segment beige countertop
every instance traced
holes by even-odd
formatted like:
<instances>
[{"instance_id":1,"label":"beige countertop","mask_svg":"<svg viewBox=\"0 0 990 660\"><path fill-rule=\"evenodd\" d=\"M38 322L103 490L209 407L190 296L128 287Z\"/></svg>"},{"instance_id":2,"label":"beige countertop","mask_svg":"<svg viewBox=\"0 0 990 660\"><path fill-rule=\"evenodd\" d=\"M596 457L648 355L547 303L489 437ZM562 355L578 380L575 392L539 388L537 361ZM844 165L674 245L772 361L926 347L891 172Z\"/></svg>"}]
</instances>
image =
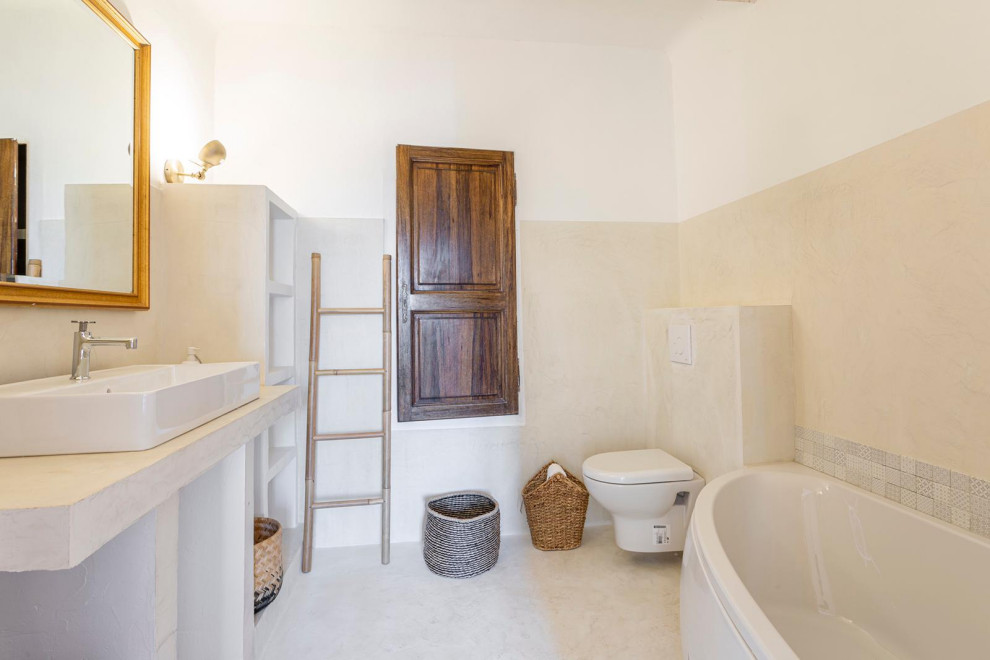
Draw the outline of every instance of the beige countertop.
<instances>
[{"instance_id":1,"label":"beige countertop","mask_svg":"<svg viewBox=\"0 0 990 660\"><path fill-rule=\"evenodd\" d=\"M51 570L72 568L115 536L295 408L299 402L298 388L291 386L262 387L260 398L216 419L156 447L146 451L7 458L0 459L0 571Z\"/></svg>"}]
</instances>

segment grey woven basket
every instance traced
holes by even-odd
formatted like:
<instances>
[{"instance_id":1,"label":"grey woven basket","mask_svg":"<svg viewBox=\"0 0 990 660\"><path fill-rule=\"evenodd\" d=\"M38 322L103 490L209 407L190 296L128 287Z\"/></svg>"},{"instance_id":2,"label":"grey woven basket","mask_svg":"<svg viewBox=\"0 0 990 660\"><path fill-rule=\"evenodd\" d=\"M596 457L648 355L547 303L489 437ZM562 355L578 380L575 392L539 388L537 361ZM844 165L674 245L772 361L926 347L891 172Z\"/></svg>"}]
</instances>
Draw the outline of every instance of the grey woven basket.
<instances>
[{"instance_id":1,"label":"grey woven basket","mask_svg":"<svg viewBox=\"0 0 990 660\"><path fill-rule=\"evenodd\" d=\"M424 544L424 560L430 570L437 575L454 578L468 578L484 573L497 563L500 544L500 513L497 501L481 492L465 491L441 495L428 500Z\"/></svg>"}]
</instances>

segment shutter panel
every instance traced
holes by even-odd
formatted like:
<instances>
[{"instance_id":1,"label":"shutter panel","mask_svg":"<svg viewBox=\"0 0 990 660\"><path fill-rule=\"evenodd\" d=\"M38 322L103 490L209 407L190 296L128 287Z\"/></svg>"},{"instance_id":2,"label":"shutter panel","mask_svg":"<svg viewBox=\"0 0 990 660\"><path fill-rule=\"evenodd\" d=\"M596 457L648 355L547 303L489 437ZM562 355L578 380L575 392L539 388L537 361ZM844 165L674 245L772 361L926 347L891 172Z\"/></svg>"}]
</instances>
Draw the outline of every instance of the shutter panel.
<instances>
[{"instance_id":1,"label":"shutter panel","mask_svg":"<svg viewBox=\"0 0 990 660\"><path fill-rule=\"evenodd\" d=\"M398 420L407 421L516 414L518 410L518 378L515 283L514 169L512 152L405 146L397 147L397 184Z\"/></svg>"}]
</instances>

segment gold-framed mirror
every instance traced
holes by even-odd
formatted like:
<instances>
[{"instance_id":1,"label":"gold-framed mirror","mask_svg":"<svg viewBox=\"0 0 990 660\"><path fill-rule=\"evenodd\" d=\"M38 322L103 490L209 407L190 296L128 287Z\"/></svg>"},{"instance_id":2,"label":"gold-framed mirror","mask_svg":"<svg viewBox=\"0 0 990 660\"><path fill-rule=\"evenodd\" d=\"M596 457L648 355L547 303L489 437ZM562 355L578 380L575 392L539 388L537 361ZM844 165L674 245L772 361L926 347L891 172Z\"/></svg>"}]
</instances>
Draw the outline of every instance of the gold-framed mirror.
<instances>
[{"instance_id":1,"label":"gold-framed mirror","mask_svg":"<svg viewBox=\"0 0 990 660\"><path fill-rule=\"evenodd\" d=\"M149 141L150 101L150 44L108 0L0 0L0 22L6 29L0 44L0 213L0 303L142 309L150 306L150 168Z\"/></svg>"}]
</instances>

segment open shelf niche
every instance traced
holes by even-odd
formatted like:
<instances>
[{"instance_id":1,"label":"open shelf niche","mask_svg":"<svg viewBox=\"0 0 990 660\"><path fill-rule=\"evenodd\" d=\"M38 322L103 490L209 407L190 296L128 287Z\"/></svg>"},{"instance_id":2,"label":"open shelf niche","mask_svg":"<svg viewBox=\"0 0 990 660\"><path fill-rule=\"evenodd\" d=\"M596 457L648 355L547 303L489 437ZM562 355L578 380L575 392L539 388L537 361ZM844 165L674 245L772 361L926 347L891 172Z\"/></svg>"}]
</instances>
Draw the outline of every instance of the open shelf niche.
<instances>
[{"instance_id":1,"label":"open shelf niche","mask_svg":"<svg viewBox=\"0 0 990 660\"><path fill-rule=\"evenodd\" d=\"M176 362L183 360L188 346L197 346L203 362L259 361L263 386L296 384L295 345L295 265L297 212L266 187L249 185L172 184L163 189L168 224L163 253L176 261L168 267L170 289L182 293L167 297L162 349ZM253 440L250 473L254 515L276 518L283 525L284 590L267 609L255 616L255 648L261 648L280 607L284 605L299 569L302 529L299 522L300 453L297 415L296 410L280 419Z\"/></svg>"}]
</instances>

